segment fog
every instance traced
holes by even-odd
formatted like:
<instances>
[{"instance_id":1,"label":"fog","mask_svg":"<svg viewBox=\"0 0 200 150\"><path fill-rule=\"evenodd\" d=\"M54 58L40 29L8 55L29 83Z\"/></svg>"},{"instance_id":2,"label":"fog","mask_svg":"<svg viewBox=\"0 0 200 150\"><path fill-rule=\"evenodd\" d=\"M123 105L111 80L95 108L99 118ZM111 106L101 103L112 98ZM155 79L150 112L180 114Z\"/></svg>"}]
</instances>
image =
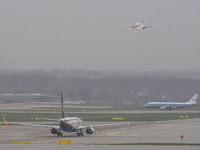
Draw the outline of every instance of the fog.
<instances>
[{"instance_id":1,"label":"fog","mask_svg":"<svg viewBox=\"0 0 200 150\"><path fill-rule=\"evenodd\" d=\"M57 1L49 0L0 0L0 47L1 51L0 58L0 69L74 69L79 68L93 70L171 70L194 69L200 69L199 48L200 31L199 29L200 21L199 17L200 11L199 7L200 1L196 0L189 1L185 0L113 0L56 0ZM126 26L121 23L132 24L141 21L144 16L144 23L151 24L159 24L159 26L154 27L143 30L136 30Z\"/></svg>"}]
</instances>

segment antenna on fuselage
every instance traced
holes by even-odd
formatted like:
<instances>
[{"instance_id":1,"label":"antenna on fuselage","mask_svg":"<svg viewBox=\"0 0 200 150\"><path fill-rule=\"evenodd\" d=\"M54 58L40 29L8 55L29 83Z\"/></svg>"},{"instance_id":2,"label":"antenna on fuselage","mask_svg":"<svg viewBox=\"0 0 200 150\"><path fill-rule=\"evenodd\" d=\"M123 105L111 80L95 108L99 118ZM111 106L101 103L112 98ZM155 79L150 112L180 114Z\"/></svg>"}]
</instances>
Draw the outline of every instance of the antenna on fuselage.
<instances>
[{"instance_id":1,"label":"antenna on fuselage","mask_svg":"<svg viewBox=\"0 0 200 150\"><path fill-rule=\"evenodd\" d=\"M62 118L65 118L66 117L64 112L64 108L63 95L61 91L61 108L62 114Z\"/></svg>"}]
</instances>

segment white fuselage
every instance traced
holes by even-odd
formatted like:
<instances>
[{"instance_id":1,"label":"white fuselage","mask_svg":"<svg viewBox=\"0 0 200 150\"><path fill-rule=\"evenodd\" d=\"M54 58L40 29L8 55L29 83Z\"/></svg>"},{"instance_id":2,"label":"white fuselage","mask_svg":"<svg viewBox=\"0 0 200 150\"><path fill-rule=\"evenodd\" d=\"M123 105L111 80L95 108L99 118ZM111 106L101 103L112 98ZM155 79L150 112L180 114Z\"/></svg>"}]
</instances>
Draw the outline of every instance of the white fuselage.
<instances>
[{"instance_id":1,"label":"white fuselage","mask_svg":"<svg viewBox=\"0 0 200 150\"><path fill-rule=\"evenodd\" d=\"M197 102L198 94L196 94L187 102L181 102L183 103L177 102L149 102L143 106L146 107L157 107L164 110L167 109L172 110L170 109L179 108L189 107L196 104Z\"/></svg>"},{"instance_id":2,"label":"white fuselage","mask_svg":"<svg viewBox=\"0 0 200 150\"><path fill-rule=\"evenodd\" d=\"M163 109L168 109L181 108L188 107L194 105L194 104L185 103L173 102L150 102L145 105L143 106L146 107L157 107Z\"/></svg>"},{"instance_id":3,"label":"white fuselage","mask_svg":"<svg viewBox=\"0 0 200 150\"><path fill-rule=\"evenodd\" d=\"M63 131L70 132L76 132L78 127L82 124L82 120L80 118L76 117L65 117L67 118L63 118L59 119L61 120L59 124L59 126Z\"/></svg>"},{"instance_id":4,"label":"white fuselage","mask_svg":"<svg viewBox=\"0 0 200 150\"><path fill-rule=\"evenodd\" d=\"M139 22L137 22L135 28L136 30L140 29L144 29L144 24Z\"/></svg>"}]
</instances>

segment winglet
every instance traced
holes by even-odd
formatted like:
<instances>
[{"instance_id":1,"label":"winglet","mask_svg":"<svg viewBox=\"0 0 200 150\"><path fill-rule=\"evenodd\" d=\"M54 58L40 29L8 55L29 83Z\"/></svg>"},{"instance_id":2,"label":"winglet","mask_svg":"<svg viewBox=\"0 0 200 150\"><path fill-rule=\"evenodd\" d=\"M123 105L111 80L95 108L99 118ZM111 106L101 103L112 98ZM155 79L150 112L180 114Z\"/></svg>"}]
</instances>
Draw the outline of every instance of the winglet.
<instances>
[{"instance_id":1,"label":"winglet","mask_svg":"<svg viewBox=\"0 0 200 150\"><path fill-rule=\"evenodd\" d=\"M61 108L62 114L62 118L65 118L66 117L64 112L64 108L63 95L61 91Z\"/></svg>"},{"instance_id":2,"label":"winglet","mask_svg":"<svg viewBox=\"0 0 200 150\"><path fill-rule=\"evenodd\" d=\"M10 123L6 121L4 114L3 113L3 118L5 123L7 124L5 125L10 125Z\"/></svg>"},{"instance_id":3,"label":"winglet","mask_svg":"<svg viewBox=\"0 0 200 150\"><path fill-rule=\"evenodd\" d=\"M2 114L5 124L7 122L5 118L4 114Z\"/></svg>"}]
</instances>

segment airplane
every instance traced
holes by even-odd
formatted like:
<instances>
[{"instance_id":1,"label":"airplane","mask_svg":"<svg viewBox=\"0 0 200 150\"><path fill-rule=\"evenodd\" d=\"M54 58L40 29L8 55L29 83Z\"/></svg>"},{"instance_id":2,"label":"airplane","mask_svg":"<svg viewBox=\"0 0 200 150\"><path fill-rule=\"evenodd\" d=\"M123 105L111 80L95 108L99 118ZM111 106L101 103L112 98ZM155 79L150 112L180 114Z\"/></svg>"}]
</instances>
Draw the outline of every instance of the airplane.
<instances>
[{"instance_id":1,"label":"airplane","mask_svg":"<svg viewBox=\"0 0 200 150\"><path fill-rule=\"evenodd\" d=\"M40 118L38 117L36 118L48 120L59 121L59 125L58 126L48 125L36 124L26 123L14 122L10 122L6 121L5 117L3 114L4 123L5 121L6 125L14 124L21 125L33 126L38 127L42 127L51 128L51 133L53 134L57 134L57 136L63 136L63 135L62 131L69 132L76 132L76 136L83 136L83 131L84 129L87 134L93 134L94 132L94 127L97 126L101 126L99 127L106 126L115 125L126 124L130 124L130 122L117 123L111 124L92 125L88 126L83 126L81 125L83 121L80 118L76 117L66 117L64 111L63 95L61 91L61 117L60 119L46 118Z\"/></svg>"},{"instance_id":2,"label":"airplane","mask_svg":"<svg viewBox=\"0 0 200 150\"><path fill-rule=\"evenodd\" d=\"M172 109L178 108L182 108L189 107L193 105L197 105L197 102L198 94L195 94L189 101L184 103L176 102L149 102L143 106L146 107L150 107L150 108L154 107L161 108L159 109L163 110L169 109L170 112Z\"/></svg>"},{"instance_id":3,"label":"airplane","mask_svg":"<svg viewBox=\"0 0 200 150\"><path fill-rule=\"evenodd\" d=\"M157 25L150 25L144 24L144 19L143 17L142 22L136 22L136 25L124 24L122 25L130 26L128 27L135 28L136 30L140 29L144 30L144 29L155 26L159 26Z\"/></svg>"}]
</instances>

